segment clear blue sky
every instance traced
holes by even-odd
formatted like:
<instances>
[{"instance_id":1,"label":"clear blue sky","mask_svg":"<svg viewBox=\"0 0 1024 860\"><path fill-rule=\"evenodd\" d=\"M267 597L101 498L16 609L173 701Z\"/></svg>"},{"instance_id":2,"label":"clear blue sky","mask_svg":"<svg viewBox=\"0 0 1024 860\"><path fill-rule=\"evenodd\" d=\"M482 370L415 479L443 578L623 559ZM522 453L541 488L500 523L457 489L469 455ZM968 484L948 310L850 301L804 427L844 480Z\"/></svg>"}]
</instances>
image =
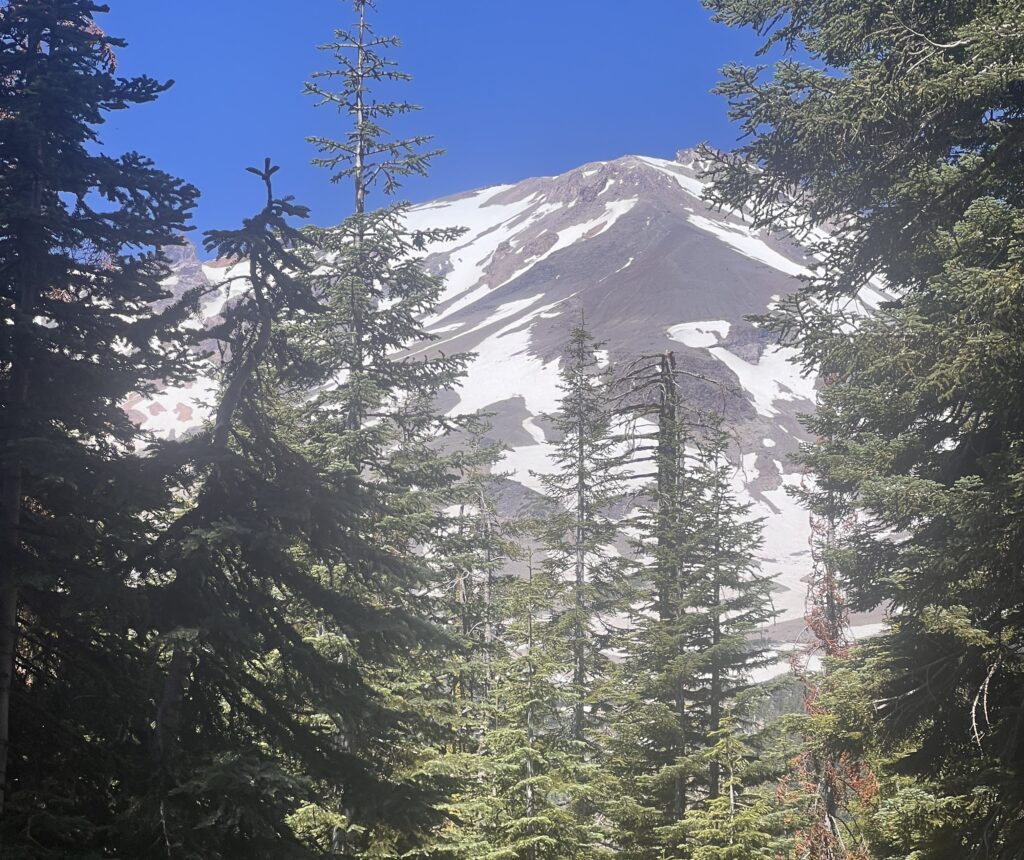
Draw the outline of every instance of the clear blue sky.
<instances>
[{"instance_id":1,"label":"clear blue sky","mask_svg":"<svg viewBox=\"0 0 1024 860\"><path fill-rule=\"evenodd\" d=\"M562 172L586 162L635 153L666 157L704 140L729 149L737 138L723 99L709 94L721 67L730 60L752 61L757 37L715 24L697 0L378 0L376 31L402 37L396 57L415 80L401 88L403 96L424 106L407 128L432 135L448 153L436 162L429 179L409 182L402 196L416 202L477 187ZM344 0L107 0L112 10L101 22L107 31L130 41L120 55L121 71L177 81L160 101L116 114L101 132L109 150L135 149L154 158L159 166L196 184L203 193L195 220L198 229L233 226L259 202L257 183L243 169L269 155L283 167L278 186L312 208L315 223L337 223L349 212L349 190L328 184L325 172L311 167L307 134L344 132L343 120L302 95L303 81L330 58L315 49L353 19L352 3Z\"/></svg>"}]
</instances>

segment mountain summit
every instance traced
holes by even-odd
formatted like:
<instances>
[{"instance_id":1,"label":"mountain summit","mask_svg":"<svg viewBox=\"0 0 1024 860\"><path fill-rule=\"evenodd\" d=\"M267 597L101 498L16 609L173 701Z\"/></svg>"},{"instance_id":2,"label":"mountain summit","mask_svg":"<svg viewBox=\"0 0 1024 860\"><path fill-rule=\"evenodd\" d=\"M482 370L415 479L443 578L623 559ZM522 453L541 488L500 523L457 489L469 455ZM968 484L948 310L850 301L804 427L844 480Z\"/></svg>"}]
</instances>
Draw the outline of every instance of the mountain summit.
<instances>
[{"instance_id":1,"label":"mountain summit","mask_svg":"<svg viewBox=\"0 0 1024 860\"><path fill-rule=\"evenodd\" d=\"M797 416L813 410L815 382L789 363L790 351L776 346L771 336L747 320L798 286L797 276L806 273L809 260L800 246L752 229L741 213L717 211L703 200L702 165L693 151L683 150L672 161L636 155L587 164L559 176L536 178L447 197L414 207L409 215L412 228L463 226L467 232L454 241L425 247L425 266L445 279L444 296L426 326L438 339L418 350L468 351L477 354L464 384L442 407L454 413L483 409L493 414L494 435L511 447L504 463L522 504L539 485L534 473L547 469L545 414L557 410L559 364L569 328L581 313L617 364L652 352L676 351L678 366L692 373L686 392L692 403L724 411L736 442L735 488L754 504L754 515L768 518L762 557L764 574L776 577L780 621L798 625L804 609L804 579L810 568L808 516L785 491L803 478L787 458L807 438ZM138 422L163 434L181 433L196 422L195 400L205 397L210 387L202 380L189 388L169 390L150 401L129 404ZM200 263L192 253L177 255L177 284L193 286L199 278L222 284L238 267ZM226 287L203 304L204 315L213 317L230 297Z\"/></svg>"},{"instance_id":2,"label":"mountain summit","mask_svg":"<svg viewBox=\"0 0 1024 860\"><path fill-rule=\"evenodd\" d=\"M427 267L447 280L443 299L428 326L440 339L428 348L477 353L463 388L448 406L454 412L484 409L494 413L495 435L513 447L504 464L524 488L538 488L531 471L544 471L546 431L541 416L557 409L559 360L569 326L581 313L596 336L607 343L613 360L623 363L641 354L675 350L680 367L710 381L690 380L687 393L695 404L724 410L737 443L736 488L755 504L755 514L771 518L762 554L766 573L777 576L782 619L802 618L805 588L802 581L810 566L808 516L785 492L802 478L786 459L806 437L797 415L813 410L814 380L803 377L768 335L746 320L795 288L809 260L798 246L752 230L739 213L716 212L703 199L702 166L692 151L681 151L674 161L638 156L587 164L560 176L531 179L433 201L412 210L415 227L462 225L468 231L455 242L427 247Z\"/></svg>"}]
</instances>

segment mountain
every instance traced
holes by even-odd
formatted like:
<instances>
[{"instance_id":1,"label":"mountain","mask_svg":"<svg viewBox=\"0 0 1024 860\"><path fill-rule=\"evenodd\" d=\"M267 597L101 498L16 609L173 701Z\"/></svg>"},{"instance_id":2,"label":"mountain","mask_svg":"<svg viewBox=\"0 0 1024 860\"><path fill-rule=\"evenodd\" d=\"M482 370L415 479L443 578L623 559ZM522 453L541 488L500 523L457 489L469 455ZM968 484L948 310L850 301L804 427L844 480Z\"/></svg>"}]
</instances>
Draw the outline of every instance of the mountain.
<instances>
[{"instance_id":1,"label":"mountain","mask_svg":"<svg viewBox=\"0 0 1024 860\"><path fill-rule=\"evenodd\" d=\"M778 638L793 639L802 628L806 577L810 567L808 515L785 492L805 479L787 459L807 437L798 416L813 410L815 382L789 363L792 351L775 345L771 336L747 320L796 288L811 261L798 245L751 229L741 214L715 211L702 198L701 164L693 151L681 151L674 161L638 156L587 164L560 176L536 178L447 197L411 209L412 228L460 226L467 230L458 240L425 248L425 265L447 283L436 313L425 324L438 340L411 351L410 356L429 350L470 351L477 355L462 388L449 393L441 407L454 413L483 409L493 414L494 435L511 447L503 466L512 473L507 506L528 506L539 484L531 472L546 469L544 414L556 410L559 360L570 327L582 313L590 329L607 344L610 360L621 365L643 354L675 350L679 366L688 372L685 394L693 404L723 410L736 442L735 488L766 521L762 571L777 578ZM195 401L209 397L209 380L128 404L142 426L169 436L189 430L202 414ZM244 275L244 265L202 264L188 248L175 257L175 291L205 280L222 285L204 304L203 316L214 316L230 297L234 276ZM885 297L870 290L861 298L869 305Z\"/></svg>"}]
</instances>

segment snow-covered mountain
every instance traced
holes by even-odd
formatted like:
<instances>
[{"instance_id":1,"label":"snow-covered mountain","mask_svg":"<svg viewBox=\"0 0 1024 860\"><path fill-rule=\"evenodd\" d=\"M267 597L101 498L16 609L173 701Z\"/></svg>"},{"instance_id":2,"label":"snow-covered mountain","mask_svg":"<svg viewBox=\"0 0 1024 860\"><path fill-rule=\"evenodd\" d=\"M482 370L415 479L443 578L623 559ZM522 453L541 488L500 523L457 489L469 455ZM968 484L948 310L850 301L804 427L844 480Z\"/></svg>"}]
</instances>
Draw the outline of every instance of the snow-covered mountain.
<instances>
[{"instance_id":1,"label":"snow-covered mountain","mask_svg":"<svg viewBox=\"0 0 1024 860\"><path fill-rule=\"evenodd\" d=\"M428 247L427 266L447 279L443 300L427 326L442 339L430 348L474 351L478 356L462 389L444 406L456 413L484 408L495 413L495 434L512 447L505 465L526 488L537 489L531 470L544 471L546 431L541 416L556 409L559 361L568 330L582 312L596 337L607 342L611 360L620 363L645 353L675 350L679 365L727 386L689 381L687 395L699 405L724 408L738 443L736 486L769 521L763 554L766 572L778 575L777 601L785 619L802 618L809 559L807 514L786 494L785 487L802 479L786 458L805 437L797 415L813 410L814 380L803 377L769 336L745 320L796 287L808 261L799 247L751 230L739 215L714 212L702 199L701 167L692 152L681 152L675 161L635 156L588 164L562 175L489 188L428 203L413 210L414 227L462 225L468 232L452 244Z\"/></svg>"},{"instance_id":2,"label":"snow-covered mountain","mask_svg":"<svg viewBox=\"0 0 1024 860\"><path fill-rule=\"evenodd\" d=\"M624 362L641 354L674 350L680 366L724 385L690 379L686 394L696 404L724 409L737 443L735 485L767 521L762 557L764 572L777 576L782 638L797 634L804 608L804 579L810 568L808 517L785 492L803 479L787 458L807 436L797 417L813 409L814 380L803 377L767 334L745 319L794 289L809 260L798 246L751 229L740 214L714 211L702 199L701 167L692 151L682 151L674 161L635 156L588 164L559 176L530 179L445 198L415 207L409 216L413 228L460 226L468 229L457 241L427 247L425 265L447 281L441 303L426 325L440 339L421 348L477 353L463 388L450 394L441 407L454 413L483 409L494 413L494 434L511 447L504 466L513 472L519 501L527 502L538 485L530 470L544 471L547 428L542 416L556 409L559 362L569 329L582 312L591 331L606 343L612 362ZM181 432L194 423L196 396L206 396L206 382L129 405L140 424L163 433ZM176 259L176 286L188 286L203 278L222 284L232 272L220 265L204 265L187 249ZM203 310L213 315L228 295L222 288Z\"/></svg>"}]
</instances>

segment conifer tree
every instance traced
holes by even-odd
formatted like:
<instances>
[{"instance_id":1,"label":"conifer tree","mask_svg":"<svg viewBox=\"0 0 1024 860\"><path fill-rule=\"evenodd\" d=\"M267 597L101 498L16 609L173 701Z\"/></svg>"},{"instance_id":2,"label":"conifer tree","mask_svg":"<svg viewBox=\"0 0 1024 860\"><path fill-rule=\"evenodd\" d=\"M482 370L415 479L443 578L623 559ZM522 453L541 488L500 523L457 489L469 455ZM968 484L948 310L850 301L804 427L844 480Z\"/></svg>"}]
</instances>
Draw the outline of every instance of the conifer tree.
<instances>
[{"instance_id":1,"label":"conifer tree","mask_svg":"<svg viewBox=\"0 0 1024 860\"><path fill-rule=\"evenodd\" d=\"M305 216L305 209L272 193L273 166L255 172L266 186L266 205L239 230L210 232L205 245L221 257L247 260L247 291L224 311L224 321L209 333L227 344L220 400L210 430L185 443L165 443L158 454L176 464L185 506L147 553L132 561L154 579L148 590L157 624L150 646L161 661L149 749L153 766L149 783L133 787L139 798L133 827L138 841L120 849L144 854L152 844L174 857L230 857L242 850L259 857L318 856L317 848L301 843L289 818L305 804L319 800L324 782L343 785L350 804L368 821L398 818L392 804L407 804L402 820L415 829L422 802L416 789L392 782L386 738L402 718L387 709L366 684L361 657L409 647L416 639L415 625L358 594L344 594L328 588L317 571L359 556L383 578L409 576L401 560L360 538L353 528L366 500L349 470L322 458L295 430L287 370L300 356L289 336L296 318L320 312L319 302L295 274L302 268L293 246L302 239L288 219ZM338 722L308 718L318 712L343 721L349 745L337 744ZM337 631L325 646L325 630Z\"/></svg>"},{"instance_id":2,"label":"conifer tree","mask_svg":"<svg viewBox=\"0 0 1024 860\"><path fill-rule=\"evenodd\" d=\"M561 371L559 411L550 417L557 440L551 444L552 473L539 475L549 508L537 532L544 555L540 571L547 585L549 614L538 631L546 649L564 668L557 685L561 724L546 727L546 732L561 732L575 755L574 787L566 790L568 805L579 821L607 822L605 810L615 791L606 763L613 711L619 700L619 672L611 658L612 649L622 649L633 589L634 564L616 546L621 534L612 513L626 491L628 451L618 430L611 397L611 368L599 360L600 346L581 321L571 331ZM590 850L599 851L601 842L596 834Z\"/></svg>"},{"instance_id":3,"label":"conifer tree","mask_svg":"<svg viewBox=\"0 0 1024 860\"><path fill-rule=\"evenodd\" d=\"M627 458L623 440L615 431L611 399L611 368L602 368L597 354L600 347L581 320L571 331L561 376L559 411L550 417L558 441L552 444L552 473L538 475L551 511L544 519L539 536L545 555L542 568L552 587L551 630L567 644L571 676L565 688L565 699L570 703L568 732L575 742L585 743L591 730L604 724L610 704L600 687L611 669L606 649L618 643L619 616L629 607L631 565L614 545L620 534L610 510L625 495Z\"/></svg>"},{"instance_id":4,"label":"conifer tree","mask_svg":"<svg viewBox=\"0 0 1024 860\"><path fill-rule=\"evenodd\" d=\"M495 471L504 450L501 446L486 443L482 436L484 425L462 441L463 465L460 480L453 488L438 537L430 546L431 562L435 569L433 577L443 590L442 622L457 633L461 647L451 655L452 665L449 683L453 711L452 722L458 729L453 748L459 751L472 751L489 722L488 704L495 671L495 662L503 648L497 639L505 621L500 609L506 566L521 553L517 538L521 524L503 518L497 507L499 484L505 476Z\"/></svg>"},{"instance_id":5,"label":"conifer tree","mask_svg":"<svg viewBox=\"0 0 1024 860\"><path fill-rule=\"evenodd\" d=\"M537 532L541 537L541 560L532 556L525 581L504 578L496 582L494 613L500 629L488 675L478 743L461 761L463 772L474 776L452 804L453 824L441 834L440 856L528 860L611 856L610 827L604 811L614 794L606 762L611 710L617 699L610 649L621 645L618 629L629 601L631 564L619 555L614 545L618 535L611 509L623 494L625 457L621 440L614 435L609 370L600 368L597 344L581 323L572 332L563 367L561 411L551 417L560 441L552 445L555 474L542 475L549 508Z\"/></svg>"},{"instance_id":6,"label":"conifer tree","mask_svg":"<svg viewBox=\"0 0 1024 860\"><path fill-rule=\"evenodd\" d=\"M309 359L332 369L328 383L310 382L319 386L309 405L310 418L345 458L384 496L391 495L395 508L385 522L372 527L404 530L394 537L396 546L427 545L443 527L438 515L456 482L462 457L438 444L438 438L473 422L437 414L434 404L439 393L455 388L464 371L469 357L430 352L431 336L422 323L437 304L443 284L424 270L418 254L428 243L452 239L460 231L446 227L414 232L404 226L407 204L395 203L377 211L367 211L367 198L378 184L386 195L395 194L404 176L425 173L437 151L421 152L429 137L392 138L379 121L419 109L405 102L377 100L373 88L409 79L382 51L400 45L396 37L376 36L367 18L372 2L354 0L359 23L352 32L337 30L335 41L322 47L339 65L314 75L306 91L350 118L353 126L344 139L311 138L323 156L314 161L330 171L332 182L350 182L354 192L354 213L338 227L307 231L311 247L307 259L309 288L324 301L325 313L311 320L301 333ZM402 356L415 347L417 354Z\"/></svg>"},{"instance_id":7,"label":"conifer tree","mask_svg":"<svg viewBox=\"0 0 1024 860\"><path fill-rule=\"evenodd\" d=\"M876 856L1011 858L1024 854L1024 670L1022 666L1021 489L1020 353L1024 138L1024 91L1021 87L1024 13L1017 2L894 3L752 0L715 0L709 4L725 23L753 26L787 54L767 80L752 68L730 67L721 88L749 139L714 170L717 200L749 208L758 227L827 228L819 273L773 315L774 328L800 348L804 363L829 380L834 419L829 443L810 450L805 458L820 480L848 485L860 519L848 541L843 583L853 609L889 608L893 614L890 632L859 649L865 700L878 704L871 734L881 790L876 806L900 841L873 843ZM878 276L893 299L863 307L857 296Z\"/></svg>"},{"instance_id":8,"label":"conifer tree","mask_svg":"<svg viewBox=\"0 0 1024 860\"><path fill-rule=\"evenodd\" d=\"M376 503L360 516L358 534L385 547L420 571L416 583L378 593L374 598L447 628L449 645L458 642L474 656L452 672L445 671L458 663L435 650L443 641L436 631L408 653L400 665L382 665L373 682L395 706L420 716L419 729L410 735L403 752L410 773L443 772L435 750L473 746L474 700L480 693L477 659L491 646L478 640L481 630L472 619L477 601L487 598L470 580L482 576L483 591L493 577L502 539L491 510L467 516L450 513L466 506L466 494L480 488L479 469L494 460L498 453L467 441L480 434L478 418L438 413L438 396L456 387L470 357L433 351L425 323L439 300L443 282L425 272L420 259L424 247L456 237L460 231L450 227L413 231L406 227L407 204L393 202L374 212L369 205L374 188L392 197L406 176L424 174L437 151L423 151L429 137L393 138L380 123L419 108L377 92L409 79L385 53L400 44L396 38L374 34L369 18L373 3L356 0L357 25L350 31L338 30L332 43L324 47L337 66L314 75L306 90L323 106L332 106L352 123L343 139L312 138L321 155L314 162L330 171L332 181L351 185L354 212L337 228L307 230L306 282L325 307L325 313L308 319L300 330L304 354L315 368L328 368L327 378L310 377L303 382L313 390L304 422L310 429L310 444L351 467ZM371 595L374 579L361 558L351 557L333 574L337 588L356 581Z\"/></svg>"},{"instance_id":9,"label":"conifer tree","mask_svg":"<svg viewBox=\"0 0 1024 860\"><path fill-rule=\"evenodd\" d=\"M137 685L146 657L132 633L146 626L135 583L123 560L153 535L153 520L168 502L160 472L133 454L140 435L119 405L132 393L149 391L153 380L184 381L193 372L181 324L196 296L156 312L153 305L170 298L162 283L171 272L161 247L178 243L197 193L138 153L112 155L104 151L99 130L112 113L154 100L170 86L147 77L118 77L114 71L124 41L106 35L95 19L106 8L88 0L10 0L0 7L0 268L0 582L0 810L4 856L69 856L94 850L116 813L119 785L129 771L145 700Z\"/></svg>"},{"instance_id":10,"label":"conifer tree","mask_svg":"<svg viewBox=\"0 0 1024 860\"><path fill-rule=\"evenodd\" d=\"M430 137L392 138L379 121L419 109L408 102L379 100L372 95L373 88L409 80L382 51L400 45L396 37L375 35L367 16L374 4L368 0L353 0L359 23L353 31L336 30L335 41L322 47L335 61L338 67L315 73L306 88L320 106L332 106L351 120L352 127L344 139L310 138L322 154L314 163L330 171L332 183L350 182L354 193L353 214L339 227L310 232L318 264L312 275L312 288L323 297L327 310L308 334L311 354L336 366L335 386L321 393L314 407L320 416L334 415L354 437L351 455L358 468L379 462L394 436L396 407L403 404L429 405L434 394L453 386L465 368L466 357L440 355L415 361L395 361L396 353L431 340L422 322L439 299L441 282L425 273L415 254L429 242L453 239L459 232L451 228L412 233L402 224L407 205L399 203L368 214L367 197L376 186L393 196L405 176L423 174L439 151L421 151ZM380 420L389 408L392 420Z\"/></svg>"},{"instance_id":11,"label":"conifer tree","mask_svg":"<svg viewBox=\"0 0 1024 860\"><path fill-rule=\"evenodd\" d=\"M875 785L869 769L846 743L838 743L829 728L834 716L826 702L834 696L835 680L831 675L850 656L851 642L845 597L842 590L843 572L849 556L848 539L856 523L849 485L832 473L794 492L810 512L812 529L811 550L813 566L808 580L806 620L809 637L802 656L794 661L794 672L805 687L805 717L799 722L804 744L795 766L796 795L803 793L806 810L798 841L799 848L812 860L843 860L867 856L863 838L856 811L869 805ZM834 443L831 387L826 384L819 393L816 414L806 420L809 428L816 434L819 453L826 455ZM820 671L811 670L811 660L816 657L824 664Z\"/></svg>"},{"instance_id":12,"label":"conifer tree","mask_svg":"<svg viewBox=\"0 0 1024 860\"><path fill-rule=\"evenodd\" d=\"M786 807L784 799L764 789L750 791L763 777L757 764L755 750L745 742L742 730L731 711L727 711L718 728L707 736L708 745L701 753L709 764L714 763L721 775L719 794L710 798L702 805L689 807L680 826L669 831L683 837L675 847L689 860L777 860L790 855L794 843L787 820L793 814Z\"/></svg>"},{"instance_id":13,"label":"conifer tree","mask_svg":"<svg viewBox=\"0 0 1024 860\"><path fill-rule=\"evenodd\" d=\"M655 469L651 501L631 523L639 532L638 549L648 560L649 591L637 605L636 631L631 640L626 665L634 688L631 705L620 725L621 767L633 790L618 812L633 857L686 856L675 843L685 814L696 803L713 803L721 792L720 760L707 754L722 726L723 713L737 708L737 700L750 686L750 672L769 660L751 641L753 633L771 619L770 581L759 572L755 554L760 544L761 523L749 518L750 507L734 500L730 484L731 467L726 458L728 440L716 415L697 415L685 407L672 353L638 362L629 376L638 414L657 420L655 429L645 435Z\"/></svg>"},{"instance_id":14,"label":"conifer tree","mask_svg":"<svg viewBox=\"0 0 1024 860\"><path fill-rule=\"evenodd\" d=\"M441 835L437 855L462 860L547 860L600 857L608 853L601 843L605 835L592 819L578 815L573 803L591 790L599 764L584 762L579 745L564 731L564 643L551 637L550 608L553 598L550 580L538 570L531 552L525 577L500 579L495 595L496 612L503 620L498 652L494 658L486 708L487 724L474 751L462 759L463 772L471 776L451 807L452 821Z\"/></svg>"}]
</instances>

